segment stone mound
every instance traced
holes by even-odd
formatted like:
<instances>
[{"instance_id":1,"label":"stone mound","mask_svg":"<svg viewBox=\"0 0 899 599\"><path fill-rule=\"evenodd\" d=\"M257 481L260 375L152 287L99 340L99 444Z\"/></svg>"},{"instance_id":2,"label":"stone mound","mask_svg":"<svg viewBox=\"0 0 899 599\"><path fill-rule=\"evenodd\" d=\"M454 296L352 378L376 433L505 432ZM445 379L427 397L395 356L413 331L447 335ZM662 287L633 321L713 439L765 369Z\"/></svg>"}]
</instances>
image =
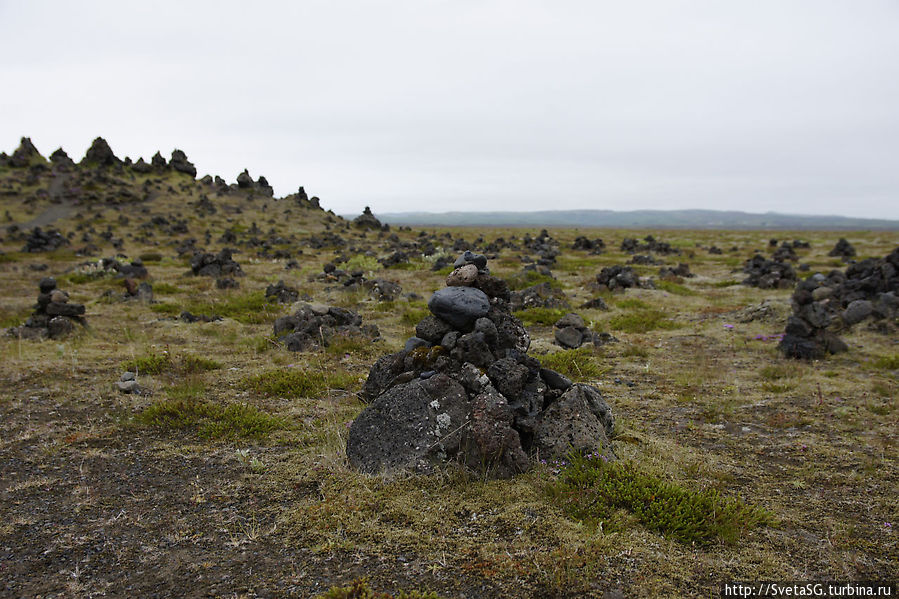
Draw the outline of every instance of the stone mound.
<instances>
[{"instance_id":1,"label":"stone mound","mask_svg":"<svg viewBox=\"0 0 899 599\"><path fill-rule=\"evenodd\" d=\"M39 227L35 227L26 237L25 241L25 245L22 250L23 252L32 253L53 251L69 243L68 239L57 230L53 229L43 230Z\"/></svg>"},{"instance_id":2,"label":"stone mound","mask_svg":"<svg viewBox=\"0 0 899 599\"><path fill-rule=\"evenodd\" d=\"M791 299L793 314L788 318L784 337L778 348L788 357L804 359L817 359L829 354L847 350L846 344L835 333L870 318L877 320L894 320L899 312L899 246L884 258L871 258L849 266L845 272L834 270L827 275L817 273L810 276L799 284Z\"/></svg>"},{"instance_id":3,"label":"stone mound","mask_svg":"<svg viewBox=\"0 0 899 599\"><path fill-rule=\"evenodd\" d=\"M216 254L201 252L196 252L191 259L190 263L191 269L194 275L201 276L220 277L227 276L243 276L243 272L240 266L232 257L233 250L225 248Z\"/></svg>"},{"instance_id":4,"label":"stone mound","mask_svg":"<svg viewBox=\"0 0 899 599\"><path fill-rule=\"evenodd\" d=\"M607 290L612 291L623 289L638 287L651 287L650 283L646 281L642 281L630 266L614 265L602 269L596 277L595 287L601 291Z\"/></svg>"},{"instance_id":5,"label":"stone mound","mask_svg":"<svg viewBox=\"0 0 899 599\"><path fill-rule=\"evenodd\" d=\"M85 306L81 304L70 303L68 293L58 289L56 280L50 276L41 280L39 284L39 293L34 311L24 324L18 327L9 328L7 332L9 336L37 339L44 338L59 339L65 337L74 330L74 322L86 326L84 318Z\"/></svg>"},{"instance_id":6,"label":"stone mound","mask_svg":"<svg viewBox=\"0 0 899 599\"><path fill-rule=\"evenodd\" d=\"M278 318L273 325L273 335L290 351L302 351L319 347L327 347L336 336L353 336L374 340L381 337L377 325L362 325L362 317L357 313L344 308L301 304L294 314Z\"/></svg>"},{"instance_id":7,"label":"stone mound","mask_svg":"<svg viewBox=\"0 0 899 599\"><path fill-rule=\"evenodd\" d=\"M659 271L659 277L662 279L674 279L691 278L696 276L691 272L690 273L689 265L685 263L679 263L677 267L661 267Z\"/></svg>"},{"instance_id":8,"label":"stone mound","mask_svg":"<svg viewBox=\"0 0 899 599\"><path fill-rule=\"evenodd\" d=\"M431 314L416 325L416 337L411 338L402 351L379 358L372 367L360 395L372 403L351 423L346 452L351 466L369 474L404 468L427 473L442 464L453 461L494 478L506 478L526 470L538 459L560 459L571 451L598 452L614 458L610 444L614 416L597 388L573 383L561 374L542 367L538 360L526 354L531 340L522 323L511 314L505 282L489 275L484 255L468 254L456 270L472 265L479 271L477 277L450 274L454 281L467 283L438 289L427 303Z\"/></svg>"},{"instance_id":9,"label":"stone mound","mask_svg":"<svg viewBox=\"0 0 899 599\"><path fill-rule=\"evenodd\" d=\"M572 245L572 249L577 250L584 250L596 255L601 254L605 247L604 241L600 238L598 238L591 240L584 236L577 236Z\"/></svg>"},{"instance_id":10,"label":"stone mound","mask_svg":"<svg viewBox=\"0 0 899 599\"><path fill-rule=\"evenodd\" d=\"M828 256L835 257L850 258L856 256L856 250L846 238L840 238L833 248L828 254Z\"/></svg>"},{"instance_id":11,"label":"stone mound","mask_svg":"<svg viewBox=\"0 0 899 599\"><path fill-rule=\"evenodd\" d=\"M640 252L652 252L665 255L672 254L679 254L680 250L672 247L669 243L657 241L652 235L647 235L644 239L645 243L641 244L637 239L631 238L625 238L622 242L620 248L621 251L632 254Z\"/></svg>"},{"instance_id":12,"label":"stone mound","mask_svg":"<svg viewBox=\"0 0 899 599\"><path fill-rule=\"evenodd\" d=\"M580 347L586 343L592 342L596 347L600 347L608 343L618 340L608 333L597 333L589 329L586 325L582 317L575 313L569 313L564 316L554 323L555 332L554 337L557 344L566 349L575 349Z\"/></svg>"},{"instance_id":13,"label":"stone mound","mask_svg":"<svg viewBox=\"0 0 899 599\"><path fill-rule=\"evenodd\" d=\"M356 228L365 229L382 230L382 224L373 214L370 207L366 206L362 214L358 216L353 220L353 224Z\"/></svg>"},{"instance_id":14,"label":"stone mound","mask_svg":"<svg viewBox=\"0 0 899 599\"><path fill-rule=\"evenodd\" d=\"M511 291L510 296L511 310L516 311L531 308L570 309L570 305L567 297L563 291L552 286L550 282L545 282L517 291Z\"/></svg>"},{"instance_id":15,"label":"stone mound","mask_svg":"<svg viewBox=\"0 0 899 599\"><path fill-rule=\"evenodd\" d=\"M743 272L749 275L741 283L748 286L757 287L761 289L784 289L794 286L798 278L796 272L791 265L781 261L767 259L760 254L756 254L744 263Z\"/></svg>"}]
</instances>

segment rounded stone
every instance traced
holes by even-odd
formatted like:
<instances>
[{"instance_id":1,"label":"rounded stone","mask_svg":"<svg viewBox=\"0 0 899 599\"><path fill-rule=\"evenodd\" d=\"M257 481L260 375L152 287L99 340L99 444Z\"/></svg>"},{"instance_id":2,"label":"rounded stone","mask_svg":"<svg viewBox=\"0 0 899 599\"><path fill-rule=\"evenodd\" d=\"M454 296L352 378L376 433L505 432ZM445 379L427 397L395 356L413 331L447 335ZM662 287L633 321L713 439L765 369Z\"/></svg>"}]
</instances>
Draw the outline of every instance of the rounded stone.
<instances>
[{"instance_id":1,"label":"rounded stone","mask_svg":"<svg viewBox=\"0 0 899 599\"><path fill-rule=\"evenodd\" d=\"M446 279L446 286L472 286L476 280L478 275L478 269L476 265L472 264L467 264L458 268L457 268L448 275Z\"/></svg>"},{"instance_id":2,"label":"rounded stone","mask_svg":"<svg viewBox=\"0 0 899 599\"><path fill-rule=\"evenodd\" d=\"M485 316L490 308L489 297L482 291L472 287L446 287L434 293L428 303L428 307L432 314L442 319L457 329L467 329L479 318Z\"/></svg>"}]
</instances>

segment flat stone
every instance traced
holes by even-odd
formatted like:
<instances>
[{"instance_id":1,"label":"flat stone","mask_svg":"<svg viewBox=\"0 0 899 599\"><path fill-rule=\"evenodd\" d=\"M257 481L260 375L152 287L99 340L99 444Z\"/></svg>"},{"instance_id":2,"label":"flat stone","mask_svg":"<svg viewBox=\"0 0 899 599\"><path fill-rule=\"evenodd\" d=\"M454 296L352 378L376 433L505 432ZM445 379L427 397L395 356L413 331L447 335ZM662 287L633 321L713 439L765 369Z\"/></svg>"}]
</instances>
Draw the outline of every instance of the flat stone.
<instances>
[{"instance_id":1,"label":"flat stone","mask_svg":"<svg viewBox=\"0 0 899 599\"><path fill-rule=\"evenodd\" d=\"M428 307L432 314L445 321L457 329L469 329L477 319L486 315L490 308L489 298L483 291L470 287L446 287L434 293L428 303Z\"/></svg>"}]
</instances>

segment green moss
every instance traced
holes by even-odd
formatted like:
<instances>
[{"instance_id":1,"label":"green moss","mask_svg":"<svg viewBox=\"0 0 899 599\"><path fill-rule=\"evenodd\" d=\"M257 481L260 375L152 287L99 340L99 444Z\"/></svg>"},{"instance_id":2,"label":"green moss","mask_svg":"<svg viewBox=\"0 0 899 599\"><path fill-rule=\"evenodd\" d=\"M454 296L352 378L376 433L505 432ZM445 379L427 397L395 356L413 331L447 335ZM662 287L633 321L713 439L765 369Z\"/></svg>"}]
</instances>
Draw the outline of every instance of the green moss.
<instances>
[{"instance_id":1,"label":"green moss","mask_svg":"<svg viewBox=\"0 0 899 599\"><path fill-rule=\"evenodd\" d=\"M631 333L643 333L654 330L669 330L679 328L681 324L669 319L667 313L654 309L651 308L647 309L639 309L632 312L611 317L607 322L608 326L613 330Z\"/></svg>"},{"instance_id":2,"label":"green moss","mask_svg":"<svg viewBox=\"0 0 899 599\"><path fill-rule=\"evenodd\" d=\"M655 282L656 288L676 295L689 296L695 296L699 295L697 292L681 284L666 280L660 280Z\"/></svg>"},{"instance_id":3,"label":"green moss","mask_svg":"<svg viewBox=\"0 0 899 599\"><path fill-rule=\"evenodd\" d=\"M195 429L202 438L231 439L245 438L262 439L273 430L286 428L285 422L248 404L233 404L223 405L198 400L195 396L175 391L174 395L179 397L155 402L138 415L137 419L139 423L157 428L168 429Z\"/></svg>"},{"instance_id":4,"label":"green moss","mask_svg":"<svg viewBox=\"0 0 899 599\"><path fill-rule=\"evenodd\" d=\"M315 370L286 369L270 371L244 379L243 384L244 388L263 395L289 398L308 398L320 397L325 394L331 389L348 389L357 383L357 376L343 370L337 370L326 372Z\"/></svg>"},{"instance_id":5,"label":"green moss","mask_svg":"<svg viewBox=\"0 0 899 599\"><path fill-rule=\"evenodd\" d=\"M561 351L540 357L541 364L545 367L556 371L577 382L596 379L607 371L599 367L595 360L595 355L592 349L584 348Z\"/></svg>"},{"instance_id":6,"label":"green moss","mask_svg":"<svg viewBox=\"0 0 899 599\"><path fill-rule=\"evenodd\" d=\"M599 457L572 455L556 483L549 486L549 494L553 502L561 506L571 518L593 525L603 524L603 530L608 532L622 525L625 520L620 512L633 516L645 527L685 544L710 545L719 541L733 543L747 530L773 522L773 517L766 511L746 505L741 500L725 498L715 489L694 491L643 472L630 462L607 462Z\"/></svg>"},{"instance_id":7,"label":"green moss","mask_svg":"<svg viewBox=\"0 0 899 599\"><path fill-rule=\"evenodd\" d=\"M536 271L529 270L527 271L522 271L506 278L506 282L511 290L521 290L542 283L547 283L554 288L560 288L560 283L550 276L541 274Z\"/></svg>"},{"instance_id":8,"label":"green moss","mask_svg":"<svg viewBox=\"0 0 899 599\"><path fill-rule=\"evenodd\" d=\"M891 370L895 370L899 369L899 354L894 354L892 355L879 356L873 363L873 366L878 369Z\"/></svg>"},{"instance_id":9,"label":"green moss","mask_svg":"<svg viewBox=\"0 0 899 599\"><path fill-rule=\"evenodd\" d=\"M513 315L521 320L526 326L541 325L552 325L570 311L566 310L536 307L526 309L513 312Z\"/></svg>"},{"instance_id":10,"label":"green moss","mask_svg":"<svg viewBox=\"0 0 899 599\"><path fill-rule=\"evenodd\" d=\"M350 585L339 587L335 586L325 593L317 597L317 599L439 599L439 596L433 592L413 590L414 591L400 591L395 594L373 591L365 579L354 580Z\"/></svg>"},{"instance_id":11,"label":"green moss","mask_svg":"<svg viewBox=\"0 0 899 599\"><path fill-rule=\"evenodd\" d=\"M120 365L125 370L147 375L157 375L166 372L174 372L182 375L191 374L220 369L222 365L217 361L202 357L188 354L182 354L173 358L169 353L144 355L124 362Z\"/></svg>"}]
</instances>

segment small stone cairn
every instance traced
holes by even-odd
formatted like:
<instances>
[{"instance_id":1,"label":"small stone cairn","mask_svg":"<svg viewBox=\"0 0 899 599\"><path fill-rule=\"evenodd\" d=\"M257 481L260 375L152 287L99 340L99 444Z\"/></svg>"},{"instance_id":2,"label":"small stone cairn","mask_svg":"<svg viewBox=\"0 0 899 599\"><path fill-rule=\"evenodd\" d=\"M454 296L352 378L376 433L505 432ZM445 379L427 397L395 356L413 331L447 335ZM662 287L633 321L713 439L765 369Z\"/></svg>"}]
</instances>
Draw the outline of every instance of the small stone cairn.
<instances>
[{"instance_id":1,"label":"small stone cairn","mask_svg":"<svg viewBox=\"0 0 899 599\"><path fill-rule=\"evenodd\" d=\"M374 363L360 395L371 404L351 424L346 448L350 466L367 473L406 469L427 473L445 463L456 462L493 478L506 478L527 470L538 459L561 459L571 451L596 452L613 459L611 440L614 419L611 410L596 387L574 383L559 373L543 367L537 359L526 354L531 340L522 323L509 312L510 292L505 282L488 274L487 257L467 251L454 262L455 270L447 276L447 286L435 292L427 305L431 313L416 325L416 336L409 339L402 351L381 357Z\"/></svg>"},{"instance_id":2,"label":"small stone cairn","mask_svg":"<svg viewBox=\"0 0 899 599\"><path fill-rule=\"evenodd\" d=\"M23 325L7 329L10 336L33 339L40 339L48 337L52 339L61 339L73 332L75 323L85 325L84 315L86 310L84 305L70 302L68 293L58 289L56 280L52 277L46 277L39 282L39 293L34 312Z\"/></svg>"}]
</instances>

